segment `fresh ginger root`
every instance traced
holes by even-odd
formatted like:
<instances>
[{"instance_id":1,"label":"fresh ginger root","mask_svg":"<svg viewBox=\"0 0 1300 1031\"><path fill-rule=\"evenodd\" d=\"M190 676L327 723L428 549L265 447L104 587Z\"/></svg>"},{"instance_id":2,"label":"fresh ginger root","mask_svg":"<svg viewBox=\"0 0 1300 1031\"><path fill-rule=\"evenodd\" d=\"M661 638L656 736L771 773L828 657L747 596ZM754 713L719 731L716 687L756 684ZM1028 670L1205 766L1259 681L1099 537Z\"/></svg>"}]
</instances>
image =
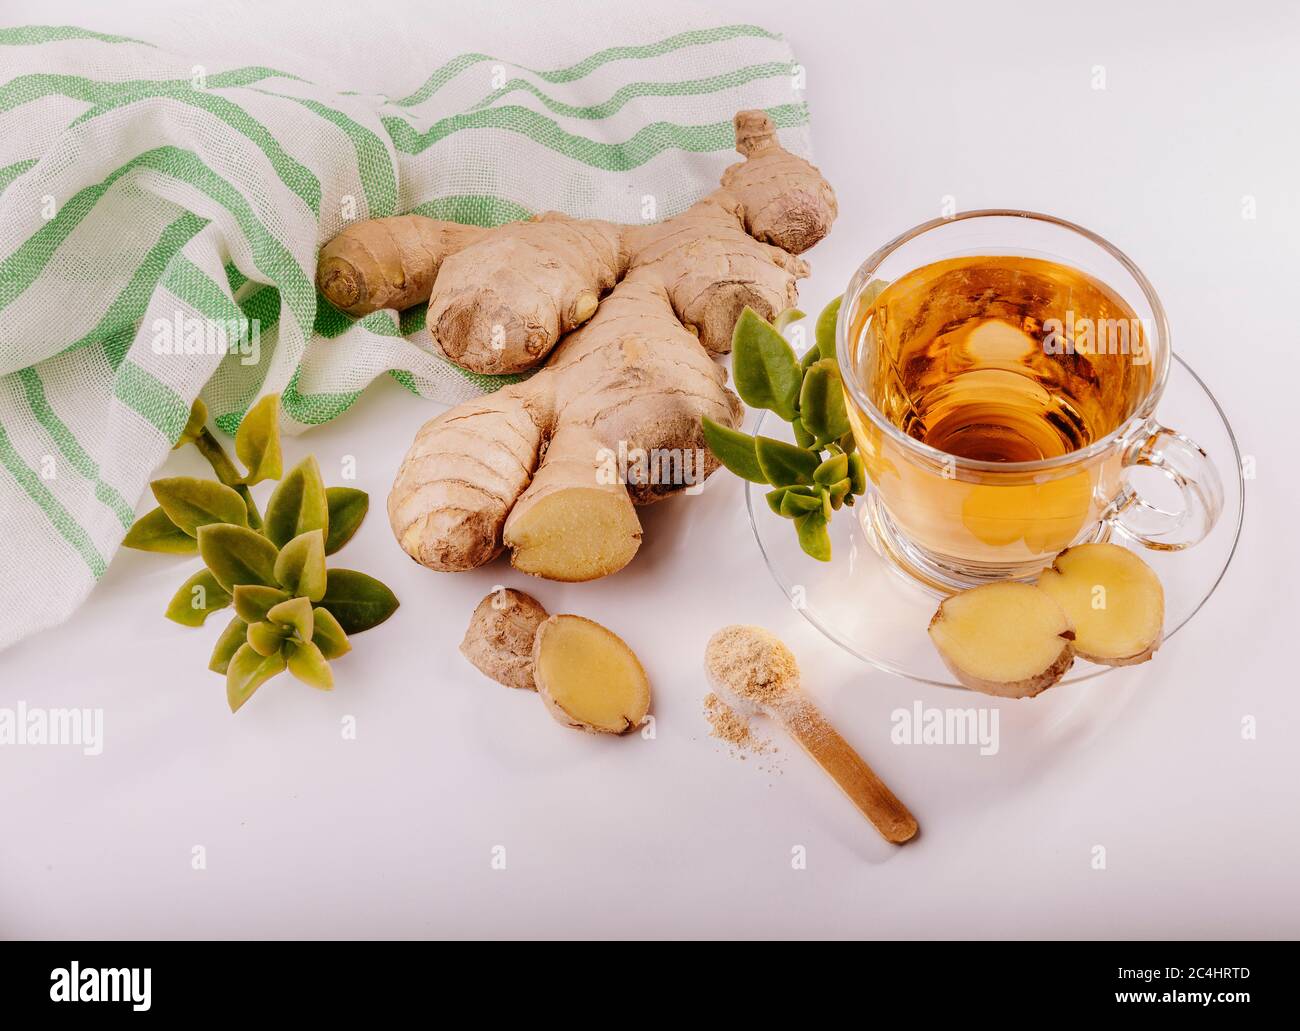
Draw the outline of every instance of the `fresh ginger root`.
<instances>
[{"instance_id":1,"label":"fresh ginger root","mask_svg":"<svg viewBox=\"0 0 1300 1031\"><path fill-rule=\"evenodd\" d=\"M650 704L650 683L636 656L621 638L597 623L575 615L557 615L549 618L538 629L534 644L534 676L538 691L552 716L564 725L590 732L621 734L638 726L645 720Z\"/></svg>"},{"instance_id":2,"label":"fresh ginger root","mask_svg":"<svg viewBox=\"0 0 1300 1031\"><path fill-rule=\"evenodd\" d=\"M513 589L501 589L486 596L475 609L460 648L467 659L487 676L507 686L520 689L536 690L533 675L533 644L538 626L548 617L546 610L531 596Z\"/></svg>"},{"instance_id":3,"label":"fresh ginger root","mask_svg":"<svg viewBox=\"0 0 1300 1031\"><path fill-rule=\"evenodd\" d=\"M486 675L508 686L537 689L549 713L563 725L591 732L621 734L643 723L648 712L651 694L649 681L633 651L616 635L595 622L575 615L551 615L530 595L511 589L501 589L485 597L476 608L461 647L462 653Z\"/></svg>"},{"instance_id":4,"label":"fresh ginger root","mask_svg":"<svg viewBox=\"0 0 1300 1031\"><path fill-rule=\"evenodd\" d=\"M1098 664L1118 666L1142 663L1151 658L1163 638L1164 600L1162 585L1151 567L1132 551L1111 543L1091 543L1068 548L1057 556L1052 566L1040 574L1037 586L1053 598L1067 615L1075 629L1074 648L1079 657Z\"/></svg>"},{"instance_id":5,"label":"fresh ginger root","mask_svg":"<svg viewBox=\"0 0 1300 1031\"><path fill-rule=\"evenodd\" d=\"M519 372L547 363L534 377L441 414L421 428L399 471L387 505L394 533L407 554L432 569L450 571L477 568L510 547L516 568L546 578L578 582L606 575L626 566L640 546L641 526L634 509L699 482L718 465L702 439L701 416L734 428L743 410L711 356L728 352L734 323L746 305L769 320L796 301L795 282L809 271L798 255L825 236L838 210L831 189L814 166L782 148L771 120L761 111L743 111L735 117L737 149L745 159L724 171L720 189L668 221L653 225L623 226L554 214L491 229L461 226L411 215L359 223L347 228L321 250L318 274L321 291L337 306L358 316L382 307L403 308L429 300L427 323L436 348L462 367L481 373ZM676 476L629 466L625 484L612 459L621 451L676 461Z\"/></svg>"},{"instance_id":6,"label":"fresh ginger root","mask_svg":"<svg viewBox=\"0 0 1300 1031\"><path fill-rule=\"evenodd\" d=\"M1017 698L1032 697L1057 683L1074 662L1074 628L1059 604L1045 592L1030 584L1008 582L985 585L947 597L938 609L929 626L929 634L945 664L963 686L992 695Z\"/></svg>"}]
</instances>

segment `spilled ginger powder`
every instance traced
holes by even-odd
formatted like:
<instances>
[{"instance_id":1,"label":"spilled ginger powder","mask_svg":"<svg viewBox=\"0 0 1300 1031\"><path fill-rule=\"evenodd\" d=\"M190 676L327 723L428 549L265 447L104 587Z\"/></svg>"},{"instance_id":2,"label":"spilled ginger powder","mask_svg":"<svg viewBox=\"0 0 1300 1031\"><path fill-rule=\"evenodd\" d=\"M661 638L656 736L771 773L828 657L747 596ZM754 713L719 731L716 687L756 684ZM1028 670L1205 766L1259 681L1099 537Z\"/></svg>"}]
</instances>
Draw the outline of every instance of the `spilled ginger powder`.
<instances>
[{"instance_id":1,"label":"spilled ginger powder","mask_svg":"<svg viewBox=\"0 0 1300 1031\"><path fill-rule=\"evenodd\" d=\"M747 718L738 713L715 693L710 692L704 699L705 714L711 726L711 736L728 744L737 750L763 754L774 750L768 741L755 735Z\"/></svg>"}]
</instances>

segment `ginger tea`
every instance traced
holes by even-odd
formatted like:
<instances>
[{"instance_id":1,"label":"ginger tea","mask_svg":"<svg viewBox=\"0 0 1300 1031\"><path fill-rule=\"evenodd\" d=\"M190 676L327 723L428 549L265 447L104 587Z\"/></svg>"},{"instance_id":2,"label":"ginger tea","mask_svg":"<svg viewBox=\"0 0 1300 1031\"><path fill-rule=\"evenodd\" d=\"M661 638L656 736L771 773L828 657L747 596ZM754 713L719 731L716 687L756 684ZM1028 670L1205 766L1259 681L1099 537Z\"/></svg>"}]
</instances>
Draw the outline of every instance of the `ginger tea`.
<instances>
[{"instance_id":1,"label":"ginger tea","mask_svg":"<svg viewBox=\"0 0 1300 1031\"><path fill-rule=\"evenodd\" d=\"M876 492L873 501L911 543L942 564L997 576L1033 571L1098 521L1104 506L1118 494L1121 460L1116 451L1034 473L1015 468L1017 464L1062 458L1108 436L1134 413L1151 388L1152 369L1146 333L1132 309L1107 285L1077 269L1043 259L1014 256L977 256L943 260L906 273L850 315L849 342L858 382L886 421L940 453L924 456L904 448L850 405L851 420Z\"/></svg>"}]
</instances>

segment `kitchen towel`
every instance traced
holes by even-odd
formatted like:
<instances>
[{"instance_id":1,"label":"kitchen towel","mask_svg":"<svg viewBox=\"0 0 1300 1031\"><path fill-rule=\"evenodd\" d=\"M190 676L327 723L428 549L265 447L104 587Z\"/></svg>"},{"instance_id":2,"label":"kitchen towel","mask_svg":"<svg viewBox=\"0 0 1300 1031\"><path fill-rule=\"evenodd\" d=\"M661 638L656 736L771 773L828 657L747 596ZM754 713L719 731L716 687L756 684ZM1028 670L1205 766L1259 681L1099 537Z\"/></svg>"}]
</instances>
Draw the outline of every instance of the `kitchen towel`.
<instances>
[{"instance_id":1,"label":"kitchen towel","mask_svg":"<svg viewBox=\"0 0 1300 1031\"><path fill-rule=\"evenodd\" d=\"M343 40L365 24L336 27L336 54L326 41L310 46L319 83L302 72L312 61L289 53L293 67L274 67L265 37L255 63L204 33L164 31L165 43L95 29L42 26L0 27L0 526L0 648L68 617L99 579L137 512L153 506L145 490L201 395L218 427L231 434L250 405L265 393L281 394L283 426L292 433L344 414L370 382L384 374L431 401L457 402L503 382L462 371L430 350L422 309L345 317L317 295L313 276L319 246L354 219L413 212L489 226L550 209L625 222L669 218L712 189L733 155L732 113L746 107L766 108L791 151L809 153L799 67L782 37L757 25L686 22L669 31L631 16L560 29L518 7L519 17L492 21L490 53L441 39L407 45L390 64Z\"/></svg>"}]
</instances>

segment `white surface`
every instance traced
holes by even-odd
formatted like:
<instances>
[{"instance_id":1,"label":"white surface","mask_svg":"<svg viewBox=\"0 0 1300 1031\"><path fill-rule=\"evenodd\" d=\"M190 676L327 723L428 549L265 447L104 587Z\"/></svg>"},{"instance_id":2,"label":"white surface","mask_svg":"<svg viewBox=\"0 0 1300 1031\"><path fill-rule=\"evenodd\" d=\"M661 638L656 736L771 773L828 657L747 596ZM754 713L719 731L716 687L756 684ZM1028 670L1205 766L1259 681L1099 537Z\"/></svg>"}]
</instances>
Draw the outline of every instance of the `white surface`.
<instances>
[{"instance_id":1,"label":"white surface","mask_svg":"<svg viewBox=\"0 0 1300 1031\"><path fill-rule=\"evenodd\" d=\"M1294 304L1300 222L1298 118L1300 22L1290 4L954 4L809 4L717 2L717 22L748 20L786 31L807 68L818 161L840 194L841 217L802 293L810 310L841 289L858 262L885 238L937 214L946 194L962 209L1007 205L1051 211L1095 229L1127 250L1155 283L1171 316L1177 348L1217 392L1259 474L1248 485L1246 528L1234 569L1198 619L1151 664L1018 703L1000 703L1001 752L982 759L974 747L891 745L890 710L970 700L868 671L825 642L792 611L760 565L734 478L645 512L646 542L631 568L589 586L528 583L502 563L472 574L436 575L413 565L392 542L382 508L388 484L413 431L434 409L386 383L341 421L289 443L290 458L314 449L331 483L345 454L355 455L373 514L339 561L385 578L404 604L337 666L339 688L327 697L287 679L271 682L233 719L218 678L202 669L218 623L196 632L162 621L161 607L194 563L124 552L74 622L0 655L0 704L103 707L105 751L92 759L68 748L0 747L0 934L32 936L1290 936L1300 933L1297 701L1287 604L1295 581ZM709 633L731 621L760 622L787 637L825 711L918 815L923 835L902 850L885 846L812 764L785 747L781 774L733 758L706 735L700 657ZM597 740L554 725L537 699L486 681L455 652L473 603L497 582L531 588L548 608L598 617L638 650L655 684L656 739ZM117 14L52 0L6 8L9 21L76 22L145 35L147 5L120 5ZM198 470L197 456L180 456L167 471ZM1093 846L1107 848L1107 870L1091 869ZM427 14L393 22L428 33ZM193 846L206 848L207 870L191 869ZM1257 198L1257 219L1240 217L1245 194ZM356 717L357 740L341 739L343 717ZM1241 739L1244 716L1257 720L1258 740ZM1095 65L1106 66L1106 90L1091 89ZM807 869L791 869L793 847L806 848ZM506 847L507 869L490 866L496 845ZM359 25L339 23L339 39L355 40Z\"/></svg>"}]
</instances>

